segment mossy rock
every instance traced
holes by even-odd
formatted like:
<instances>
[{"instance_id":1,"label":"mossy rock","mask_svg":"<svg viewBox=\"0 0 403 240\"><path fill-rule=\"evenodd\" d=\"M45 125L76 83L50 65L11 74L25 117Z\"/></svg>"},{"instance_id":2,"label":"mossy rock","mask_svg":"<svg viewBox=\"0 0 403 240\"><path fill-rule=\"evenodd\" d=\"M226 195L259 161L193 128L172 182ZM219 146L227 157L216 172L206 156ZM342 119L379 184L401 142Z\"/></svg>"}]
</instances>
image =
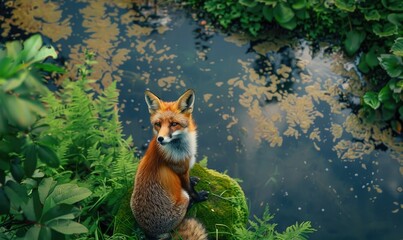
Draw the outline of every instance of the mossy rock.
<instances>
[{"instance_id":1,"label":"mossy rock","mask_svg":"<svg viewBox=\"0 0 403 240\"><path fill-rule=\"evenodd\" d=\"M244 228L247 222L249 213L244 193L238 183L233 179L226 175L213 170L202 167L197 163L191 171L191 176L196 176L201 179L195 188L199 191L205 190L210 192L208 200L194 205L188 213L188 216L195 217L204 224L209 234L209 238L214 239L232 239L233 234L237 228ZM129 205L132 189L130 189L122 201L116 217L115 229L114 233L118 233L128 236L139 235L139 230L133 216Z\"/></svg>"}]
</instances>

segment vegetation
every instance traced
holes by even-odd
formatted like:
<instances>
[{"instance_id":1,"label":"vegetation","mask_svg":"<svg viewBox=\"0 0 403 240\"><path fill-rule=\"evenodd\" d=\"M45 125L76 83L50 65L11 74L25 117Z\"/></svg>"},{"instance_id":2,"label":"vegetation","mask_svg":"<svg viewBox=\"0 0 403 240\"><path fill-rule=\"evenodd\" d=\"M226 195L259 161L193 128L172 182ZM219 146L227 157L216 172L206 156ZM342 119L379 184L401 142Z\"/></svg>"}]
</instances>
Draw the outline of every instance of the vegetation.
<instances>
[{"instance_id":1,"label":"vegetation","mask_svg":"<svg viewBox=\"0 0 403 240\"><path fill-rule=\"evenodd\" d=\"M118 95L115 82L100 93L95 93L89 86L94 80L90 80L94 54L86 51L86 59L83 65L79 66L78 78L75 82L66 79L60 91L51 92L44 86L45 76L65 71L44 59L58 57L53 47L43 45L41 35L34 35L22 43L18 41L8 42L0 51L0 103L2 107L0 111L0 239L139 239L141 234L134 228L130 237L115 230L117 212L123 200L130 196L137 164L131 144L131 138L124 139L117 109ZM252 227L232 234L235 239L244 239L248 236L265 236L265 239L274 239L263 231L274 233L275 239L305 239L306 234L313 232L309 222L292 225L283 233L272 232L276 224L267 223L272 217L266 212L261 222L257 217L258 223L250 222Z\"/></svg>"},{"instance_id":2,"label":"vegetation","mask_svg":"<svg viewBox=\"0 0 403 240\"><path fill-rule=\"evenodd\" d=\"M396 114L402 105L402 101L393 97L393 108L391 104L384 104L379 108L370 108L377 111L369 111L367 98L374 99L374 91L378 93L380 89L389 88L396 93L400 93L402 89L401 84L395 84L397 79L401 79L401 76L390 75L391 68L400 68L398 62L399 55L394 53L395 57L386 54L388 49L392 48L394 41L399 42L398 37L403 35L403 2L399 0L367 0L363 1L345 0L324 1L314 0L211 0L205 1L197 0L185 0L190 4L198 9L202 9L212 20L215 25L230 31L242 31L250 34L255 37L264 36L264 32L269 28L278 27L299 34L303 34L307 37L314 40L328 36L343 40L338 44L343 45L347 55L352 56L360 52L358 69L368 76L369 83L372 88L363 99L363 110L368 121L391 121L394 130L400 134L401 128L395 126L401 126L403 121L402 115ZM384 68L390 77L384 75L380 67ZM396 43L393 48L400 48L402 43ZM385 64L392 64L389 70L385 68ZM383 117L372 117L378 115Z\"/></svg>"}]
</instances>

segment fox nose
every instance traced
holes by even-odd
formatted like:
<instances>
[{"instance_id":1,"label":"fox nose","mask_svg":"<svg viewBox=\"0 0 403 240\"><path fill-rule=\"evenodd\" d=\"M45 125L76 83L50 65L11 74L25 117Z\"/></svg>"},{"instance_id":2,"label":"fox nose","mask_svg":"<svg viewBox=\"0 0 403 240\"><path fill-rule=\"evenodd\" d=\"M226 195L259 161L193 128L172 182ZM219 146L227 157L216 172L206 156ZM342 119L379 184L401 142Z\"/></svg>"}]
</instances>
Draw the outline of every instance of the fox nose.
<instances>
[{"instance_id":1,"label":"fox nose","mask_svg":"<svg viewBox=\"0 0 403 240\"><path fill-rule=\"evenodd\" d=\"M159 143L162 143L164 139L165 138L161 136L160 135L157 139Z\"/></svg>"}]
</instances>

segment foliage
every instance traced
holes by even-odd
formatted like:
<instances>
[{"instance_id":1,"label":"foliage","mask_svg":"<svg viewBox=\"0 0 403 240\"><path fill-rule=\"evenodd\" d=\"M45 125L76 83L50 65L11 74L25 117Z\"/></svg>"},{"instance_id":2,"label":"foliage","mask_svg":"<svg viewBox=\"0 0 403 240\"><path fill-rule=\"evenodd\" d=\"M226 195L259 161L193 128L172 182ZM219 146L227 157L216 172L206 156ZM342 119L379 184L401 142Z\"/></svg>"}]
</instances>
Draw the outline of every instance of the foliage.
<instances>
[{"instance_id":1,"label":"foliage","mask_svg":"<svg viewBox=\"0 0 403 240\"><path fill-rule=\"evenodd\" d=\"M40 99L41 95L48 93L47 88L43 86L40 70L51 72L61 72L60 68L52 64L43 62L47 57L57 58L56 52L51 46L43 46L42 38L38 35L34 35L23 42L15 41L6 43L4 48L0 50L0 105L4 106L0 111L0 228L0 238L4 239L13 238L42 239L58 238L62 239L63 234L67 235L87 232L87 228L81 224L73 220L79 216L80 212L78 203L92 194L90 190L72 183L62 184L45 175L42 170L44 167L54 168L58 167L60 163L54 149L47 145L45 137L40 136L42 126L36 124L38 119L46 116L46 110Z\"/></svg>"},{"instance_id":2,"label":"foliage","mask_svg":"<svg viewBox=\"0 0 403 240\"><path fill-rule=\"evenodd\" d=\"M403 53L403 38L398 38L392 48L392 54L382 54L379 58L380 65L392 79L378 91L367 91L363 97L364 106L363 110L367 120L372 121L382 120L385 121L391 120L391 126L396 132L401 133L402 129L403 113L403 59L402 61Z\"/></svg>"},{"instance_id":3,"label":"foliage","mask_svg":"<svg viewBox=\"0 0 403 240\"><path fill-rule=\"evenodd\" d=\"M370 83L375 86L365 95L364 100L368 106L379 107L389 110L383 110L382 117L374 118L372 112L366 115L373 120L390 121L392 125L402 125L401 121L393 113L395 107L390 104L377 105L381 103L375 99L375 89L379 87L389 88L395 84L390 78L384 78L380 72L380 67L385 68L389 64L395 65L399 63L398 56L387 54L385 49L391 48L395 39L403 35L403 0L367 0L363 1L345 0L324 1L314 0L213 0L202 1L198 0L183 0L193 6L203 10L211 19L214 24L226 30L235 31L244 31L256 37L264 36L264 30L275 27L280 27L287 30L291 30L295 33L303 34L310 38L315 40L321 37L327 37L331 36L335 39L340 39L348 56L354 56L357 52L362 51L359 60L358 69L368 76L378 76L370 78ZM395 78L399 75L400 68L389 67L388 74L391 78ZM401 48L397 42L393 48Z\"/></svg>"},{"instance_id":4,"label":"foliage","mask_svg":"<svg viewBox=\"0 0 403 240\"><path fill-rule=\"evenodd\" d=\"M90 65L94 63L92 54L87 52L85 64L81 65L79 73L80 79L75 82L67 81L60 92L51 93L40 81L42 71L60 72L61 68L42 61L48 57L57 57L53 47L43 47L41 36L35 35L21 44L17 42L6 43L5 50L0 51L0 88L0 104L8 106L1 109L0 157L0 238L11 239L17 238L36 239L63 239L72 234L87 238L103 236L112 232L115 211L121 197L132 183L136 164L131 147L131 139L123 140L122 127L118 119L117 101L118 95L115 83L100 93L96 93L89 87L91 74ZM74 221L79 216L80 222Z\"/></svg>"},{"instance_id":5,"label":"foliage","mask_svg":"<svg viewBox=\"0 0 403 240\"><path fill-rule=\"evenodd\" d=\"M276 240L286 240L299 239L301 240L308 239L307 235L317 230L311 227L311 222L302 222L300 225L298 222L286 228L285 232L280 232L276 231L277 224L271 222L275 216L269 213L269 208L266 206L265 210L261 219L254 215L254 220L249 220L250 229L242 228L236 230L235 235L236 239L251 240L257 239Z\"/></svg>"}]
</instances>

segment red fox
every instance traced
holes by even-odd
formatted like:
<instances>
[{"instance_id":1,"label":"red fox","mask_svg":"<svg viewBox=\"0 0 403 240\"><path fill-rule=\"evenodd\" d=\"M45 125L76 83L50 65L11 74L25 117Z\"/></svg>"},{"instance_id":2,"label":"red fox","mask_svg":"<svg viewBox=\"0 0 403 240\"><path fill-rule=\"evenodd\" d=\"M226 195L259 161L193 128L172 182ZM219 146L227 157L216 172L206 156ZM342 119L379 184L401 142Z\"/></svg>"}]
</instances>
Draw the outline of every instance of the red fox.
<instances>
[{"instance_id":1,"label":"red fox","mask_svg":"<svg viewBox=\"0 0 403 240\"><path fill-rule=\"evenodd\" d=\"M196 192L194 186L200 179L189 176L189 171L195 163L195 157L197 149L197 139L196 126L192 116L195 95L193 90L187 90L176 102L166 102L161 100L147 89L145 93L145 99L149 109L151 123L153 127L154 136L144 156L140 162L135 179L134 189L131 199L131 208L136 220L145 233L148 239L171 239L171 237L187 240L207 240L207 234L202 224L192 218L185 218L186 211L193 203L207 200L208 192L204 191Z\"/></svg>"}]
</instances>

